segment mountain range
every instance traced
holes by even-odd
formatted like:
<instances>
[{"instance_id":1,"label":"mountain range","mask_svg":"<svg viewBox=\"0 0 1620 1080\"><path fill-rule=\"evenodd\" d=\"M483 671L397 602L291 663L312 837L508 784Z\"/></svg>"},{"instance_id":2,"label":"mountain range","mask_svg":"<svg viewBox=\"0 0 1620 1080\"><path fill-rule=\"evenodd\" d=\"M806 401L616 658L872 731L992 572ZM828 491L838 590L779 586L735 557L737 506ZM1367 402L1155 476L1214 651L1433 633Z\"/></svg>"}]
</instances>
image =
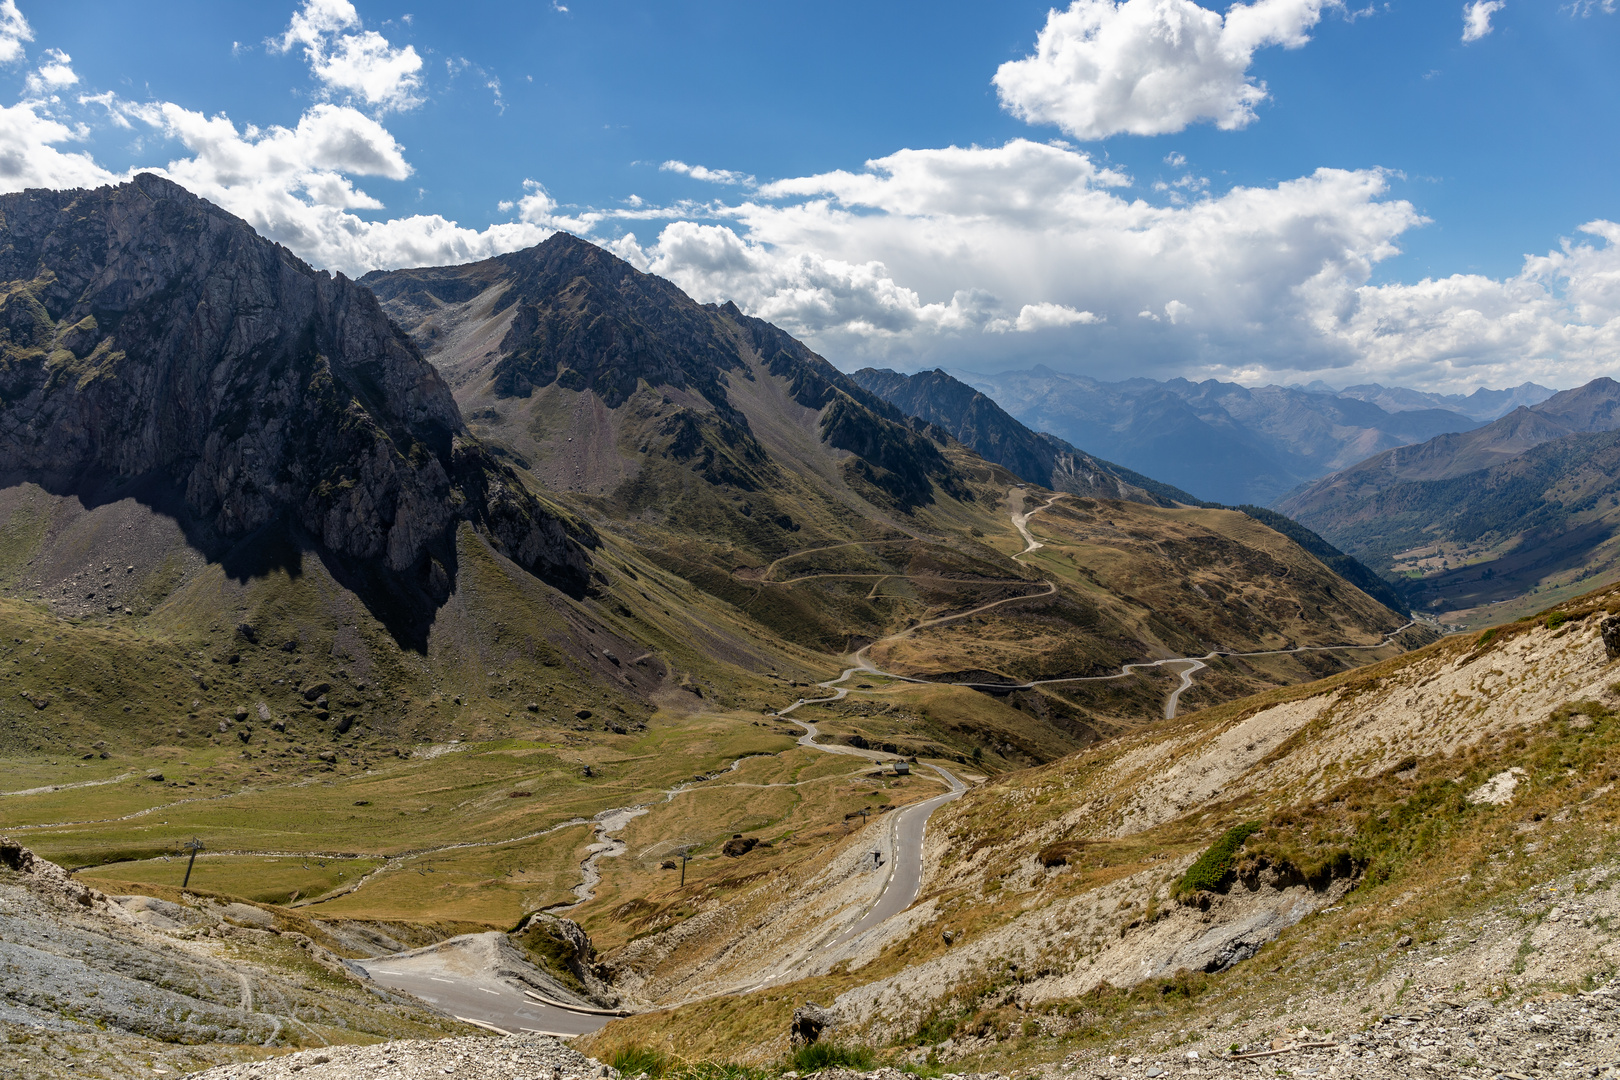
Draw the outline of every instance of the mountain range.
<instances>
[{"instance_id":1,"label":"mountain range","mask_svg":"<svg viewBox=\"0 0 1620 1080\"><path fill-rule=\"evenodd\" d=\"M329 684L333 730L307 729L277 754L301 768L314 766L319 739L335 738L360 761L415 737L511 729L537 713L655 713L663 700L741 702L837 666L842 653L905 631L905 648L883 646L909 677L1009 682L1110 673L1129 661L1209 651L1375 641L1402 620L1287 537L1234 512L1184 504L1177 491L1044 440L1031 441L1074 500L1042 512L1056 536L1035 567L1013 558L1025 545L1008 512L1038 495L1032 483L864 388L784 332L729 305L703 305L591 244L561 233L535 248L470 265L372 274L359 283L312 269L228 214L167 181L144 175L114 188L0 197L8 238L0 363L0 524L10 532L0 557L4 594L88 626L143 628L222 665L172 730L180 744L215 739L251 697L267 716L304 708L299 686ZM1151 679L1123 695L1112 682L1016 692L1022 732L997 736L998 753L1036 761L1158 711ZM60 673L33 695L72 712L43 738L20 708L0 707L0 726L16 746L140 738L166 706L120 681L138 669L111 659L102 697ZM1361 660L1359 654L1315 654L1234 672L1197 693L1225 695ZM907 630L923 618L988 605L989 614L935 631ZM1082 559L1062 546L1106 544L1108 560ZM957 731L964 753L985 736Z\"/></svg>"},{"instance_id":2,"label":"mountain range","mask_svg":"<svg viewBox=\"0 0 1620 1080\"><path fill-rule=\"evenodd\" d=\"M307 1045L311 1067L350 1060L339 1043L442 1034L551 1016L598 1035L625 1075L664 1069L627 1038L691 1056L731 1044L771 1061L808 993L840 1031L920 1062L993 1054L1078 1032L1117 1048L1116 1022L1163 1030L1221 986L1279 998L1321 971L1280 951L1306 933L1347 941L1390 1001L1412 984L1396 933L1451 918L1464 880L1521 882L1526 830L1561 839L1569 807L1608 806L1597 782L1526 783L1528 806L1498 818L1473 796L1553 763L1606 761L1605 595L1495 637L1445 638L1384 599L1383 584L1327 539L1270 509L1221 506L1025 422L946 374L845 373L777 327L681 290L567 233L492 260L345 277L317 271L178 185L144 174L114 188L0 195L0 800L28 843L0 841L1 1026L31 1062L185 1071ZM1535 483L1607 493L1610 388L1596 384L1452 436L1385 491L1519 468ZM1319 395L1243 395L1208 384L1156 404L1276 456L1283 415L1391 439L1442 419ZM1273 1037L1244 1027L1219 1045ZM1457 694L1491 703L1459 716Z\"/></svg>"},{"instance_id":3,"label":"mountain range","mask_svg":"<svg viewBox=\"0 0 1620 1080\"><path fill-rule=\"evenodd\" d=\"M1347 392L1331 394L1273 385L1255 388L1214 381L1132 379L1110 383L1040 367L989 375L961 373L962 380L983 391L1020 421L1098 456L1217 503L1270 505L1294 488L1387 449L1423 441L1441 433L1469 431L1481 422L1451 408L1413 407L1404 394L1397 410Z\"/></svg>"},{"instance_id":4,"label":"mountain range","mask_svg":"<svg viewBox=\"0 0 1620 1080\"><path fill-rule=\"evenodd\" d=\"M1377 383L1353 385L1337 390L1323 382L1318 381L1300 388L1312 393L1360 400L1376 404L1388 412L1436 409L1456 412L1478 422L1490 422L1519 407L1535 405L1554 395L1556 391L1531 382L1503 390L1480 387L1469 394L1440 394L1401 387L1386 387Z\"/></svg>"},{"instance_id":5,"label":"mountain range","mask_svg":"<svg viewBox=\"0 0 1620 1080\"><path fill-rule=\"evenodd\" d=\"M1620 382L1600 378L1529 407L1522 406L1484 427L1385 452L1289 494L1277 507L1387 575L1407 579L1405 593L1428 610L1466 611L1531 594L1543 605L1600 575L1612 574L1616 564L1613 538L1620 523L1615 430L1620 427Z\"/></svg>"}]
</instances>

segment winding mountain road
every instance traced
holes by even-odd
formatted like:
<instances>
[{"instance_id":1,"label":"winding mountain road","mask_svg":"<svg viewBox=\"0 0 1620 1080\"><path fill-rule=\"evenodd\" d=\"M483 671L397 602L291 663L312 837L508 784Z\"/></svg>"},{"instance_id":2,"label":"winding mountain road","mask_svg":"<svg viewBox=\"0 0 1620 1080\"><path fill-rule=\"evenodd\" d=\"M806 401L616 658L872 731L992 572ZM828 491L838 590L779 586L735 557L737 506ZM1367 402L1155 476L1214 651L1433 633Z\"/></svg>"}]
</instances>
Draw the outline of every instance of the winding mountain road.
<instances>
[{"instance_id":1,"label":"winding mountain road","mask_svg":"<svg viewBox=\"0 0 1620 1080\"><path fill-rule=\"evenodd\" d=\"M1165 720L1177 716L1180 696L1192 686L1192 676L1217 658L1239 658L1294 654L1317 651L1348 651L1384 648L1398 635L1417 623L1414 619L1389 632L1378 643L1356 645L1300 646L1282 649L1245 652L1214 650L1200 656L1187 656L1124 664L1118 673L1108 675L1041 679L1021 683L949 682L886 672L872 664L866 654L875 644L903 639L920 630L969 617L1006 604L1053 595L1058 591L1057 583L1048 579L1042 581L1043 591L994 601L965 611L928 619L860 648L851 656L856 666L846 669L838 678L816 685L826 688L835 688L855 675L864 674L915 684L962 686L980 690L1007 692L1032 689L1040 686L1123 679L1145 669L1182 665L1179 684L1166 698L1163 713ZM1028 527L1029 518L1054 505L1066 493L1057 493L1032 510L1011 512L1012 522L1026 542L1026 548L1013 558L1020 560L1046 545L1033 536ZM848 691L842 690L832 698L801 700L778 714L785 716L800 705L841 699Z\"/></svg>"},{"instance_id":2,"label":"winding mountain road","mask_svg":"<svg viewBox=\"0 0 1620 1080\"><path fill-rule=\"evenodd\" d=\"M611 1016L599 1010L577 1010L555 1003L529 1000L518 987L492 973L458 978L390 968L387 956L363 963L373 980L430 1001L461 1019L502 1030L536 1030L568 1036L598 1030ZM851 691L843 684L861 674L909 683L958 686L1004 692L1057 684L1122 679L1148 668L1173 667L1180 681L1166 698L1163 714L1167 720L1176 717L1181 695L1193 686L1193 676L1216 658L1380 648L1415 623L1410 621L1372 645L1308 646L1240 653L1215 650L1206 654L1124 664L1117 674L1036 680L1023 683L942 682L884 672L866 658L873 642L852 653L853 664L836 678L816 685L833 693L825 697L801 698L774 714L805 729L797 744L818 751L889 762L895 754L815 741L820 733L814 724L791 716L800 707L843 700ZM894 811L887 818L883 845L890 853L888 875L875 898L850 926L817 948L814 955L842 951L912 905L918 895L923 875L922 855L926 825L934 810L965 793L968 786L945 767L928 764L948 786L945 792ZM622 854L624 844L610 834L656 805L658 801L604 811L594 817L598 837L576 895L580 903L593 897L598 859ZM1041 591L997 600L958 613L926 619L880 640L893 641L937 625L969 617L1011 603L1057 594L1057 582L1043 579ZM1066 496L1059 492L1031 510L1011 509L1011 521L1027 545L1015 558L1019 560L1046 546L1029 531L1028 520ZM803 960L743 992L795 979ZM662 794L666 802L690 787L684 783Z\"/></svg>"},{"instance_id":3,"label":"winding mountain road","mask_svg":"<svg viewBox=\"0 0 1620 1080\"><path fill-rule=\"evenodd\" d=\"M822 698L801 698L775 714L806 729L798 744L826 752L858 755L877 760L892 760L893 755L850 747L818 743L816 725L790 716L802 706L840 701L851 692L843 685L858 674L918 684L967 686L976 689L1009 691L1055 684L1122 679L1148 668L1172 667L1180 681L1167 697L1162 714L1166 720L1176 717L1181 696L1193 686L1193 676L1216 658L1294 654L1303 652L1382 648L1415 622L1409 621L1372 645L1307 646L1239 653L1214 650L1202 656L1177 657L1122 665L1118 674L1038 680L1015 684L964 682L941 683L934 680L892 674L877 668L866 656L874 641L851 654L856 665L843 670L837 678L816 685L833 693ZM848 930L822 948L844 946L911 905L919 891L922 874L921 856L926 822L935 809L962 794L967 787L944 767L929 765L951 786L948 792L896 812L889 823L892 858L890 874L877 900ZM1058 588L1054 581L1044 580L1044 591L995 601L961 612L925 620L880 640L900 640L922 629L964 618L1016 601L1055 594ZM1011 510L1011 521L1027 545L1015 558L1020 560L1045 546L1028 529L1029 518L1053 506L1065 494L1057 493L1032 510Z\"/></svg>"}]
</instances>

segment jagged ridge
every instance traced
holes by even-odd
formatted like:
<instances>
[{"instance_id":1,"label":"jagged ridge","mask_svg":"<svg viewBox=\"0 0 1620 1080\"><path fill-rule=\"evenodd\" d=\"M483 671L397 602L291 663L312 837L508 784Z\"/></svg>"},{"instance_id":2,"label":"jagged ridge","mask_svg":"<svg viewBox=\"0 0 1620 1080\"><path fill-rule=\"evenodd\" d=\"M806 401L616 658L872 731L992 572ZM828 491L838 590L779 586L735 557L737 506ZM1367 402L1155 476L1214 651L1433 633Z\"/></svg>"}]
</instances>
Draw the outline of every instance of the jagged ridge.
<instances>
[{"instance_id":1,"label":"jagged ridge","mask_svg":"<svg viewBox=\"0 0 1620 1080\"><path fill-rule=\"evenodd\" d=\"M58 492L160 474L176 487L205 533L237 539L285 516L337 555L419 573L434 593L444 593L443 572L430 565L459 521L472 521L506 555L555 584L577 593L588 579L592 530L539 501L468 432L446 386L409 340L390 323L371 294L343 277L316 271L229 214L164 179L144 174L126 184L89 191L29 191L0 199L0 471L35 480Z\"/></svg>"}]
</instances>

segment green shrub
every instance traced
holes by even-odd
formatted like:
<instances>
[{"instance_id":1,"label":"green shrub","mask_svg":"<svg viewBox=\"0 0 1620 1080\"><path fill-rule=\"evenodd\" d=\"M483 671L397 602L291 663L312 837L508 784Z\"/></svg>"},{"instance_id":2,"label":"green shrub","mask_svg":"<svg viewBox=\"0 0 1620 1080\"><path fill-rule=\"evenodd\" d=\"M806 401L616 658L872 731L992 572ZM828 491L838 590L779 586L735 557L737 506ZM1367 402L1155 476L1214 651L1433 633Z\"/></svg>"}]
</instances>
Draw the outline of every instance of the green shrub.
<instances>
[{"instance_id":1,"label":"green shrub","mask_svg":"<svg viewBox=\"0 0 1620 1080\"><path fill-rule=\"evenodd\" d=\"M964 1013L959 1009L942 1012L936 1008L925 1017L919 1026L915 1039L916 1043L928 1045L941 1043L955 1035L959 1023Z\"/></svg>"},{"instance_id":2,"label":"green shrub","mask_svg":"<svg viewBox=\"0 0 1620 1080\"><path fill-rule=\"evenodd\" d=\"M1261 824L1255 820L1231 828L1215 841L1183 875L1173 889L1173 895L1179 897L1203 891L1217 891L1227 884L1232 875L1236 855L1248 838L1260 830Z\"/></svg>"},{"instance_id":3,"label":"green shrub","mask_svg":"<svg viewBox=\"0 0 1620 1080\"><path fill-rule=\"evenodd\" d=\"M870 1048L859 1045L846 1045L829 1042L816 1042L797 1049L789 1061L792 1069L802 1074L838 1067L861 1071L871 1071L875 1066L875 1055Z\"/></svg>"},{"instance_id":4,"label":"green shrub","mask_svg":"<svg viewBox=\"0 0 1620 1080\"><path fill-rule=\"evenodd\" d=\"M1547 616L1545 623L1547 629L1554 630L1568 621L1569 617L1566 613L1560 612L1555 612Z\"/></svg>"}]
</instances>

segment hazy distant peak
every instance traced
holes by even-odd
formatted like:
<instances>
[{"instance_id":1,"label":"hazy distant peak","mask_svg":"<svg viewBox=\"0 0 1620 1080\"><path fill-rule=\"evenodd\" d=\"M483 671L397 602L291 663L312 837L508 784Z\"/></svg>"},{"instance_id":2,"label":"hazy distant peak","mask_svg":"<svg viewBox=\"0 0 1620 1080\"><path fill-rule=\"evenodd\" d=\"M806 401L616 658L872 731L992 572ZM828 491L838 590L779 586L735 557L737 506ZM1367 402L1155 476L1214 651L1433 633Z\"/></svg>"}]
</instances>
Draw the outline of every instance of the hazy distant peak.
<instances>
[{"instance_id":1,"label":"hazy distant peak","mask_svg":"<svg viewBox=\"0 0 1620 1080\"><path fill-rule=\"evenodd\" d=\"M1337 395L1372 402L1390 412L1412 411L1439 408L1458 412L1475 420L1487 422L1497 419L1522 406L1534 406L1553 396L1555 391L1531 382L1515 387L1501 390L1481 387L1467 395L1458 394L1444 395L1400 387L1386 387L1375 383L1347 387Z\"/></svg>"}]
</instances>

